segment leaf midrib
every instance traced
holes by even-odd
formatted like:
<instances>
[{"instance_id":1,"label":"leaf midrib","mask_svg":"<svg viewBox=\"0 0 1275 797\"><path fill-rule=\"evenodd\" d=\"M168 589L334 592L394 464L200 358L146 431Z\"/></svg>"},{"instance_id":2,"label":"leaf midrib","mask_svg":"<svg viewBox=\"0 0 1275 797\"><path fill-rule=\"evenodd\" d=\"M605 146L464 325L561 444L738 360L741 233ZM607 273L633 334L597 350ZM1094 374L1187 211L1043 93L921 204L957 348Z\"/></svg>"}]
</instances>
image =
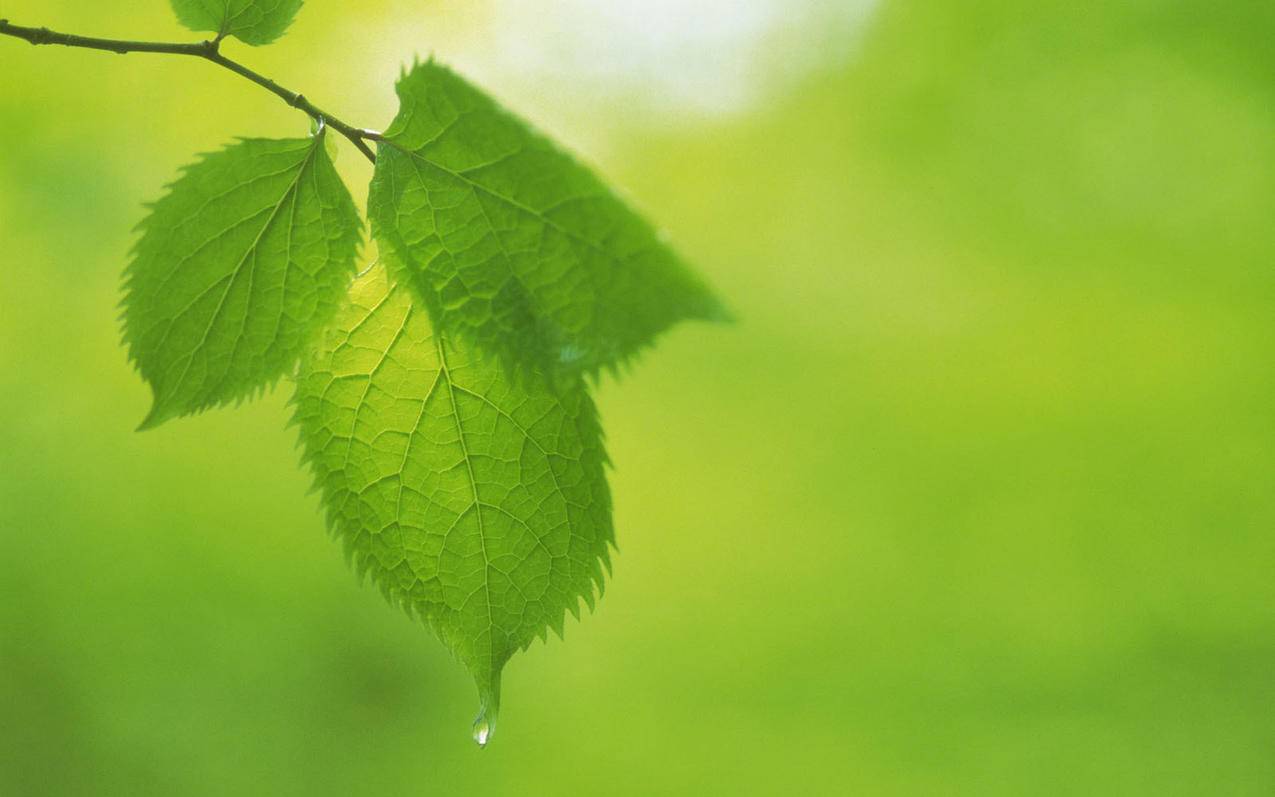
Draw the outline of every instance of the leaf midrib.
<instances>
[{"instance_id":1,"label":"leaf midrib","mask_svg":"<svg viewBox=\"0 0 1275 797\"><path fill-rule=\"evenodd\" d=\"M510 197L504 195L476 181L462 173L440 164L388 137L382 140L395 149L439 171L464 183L470 187L508 205L539 222L582 244L613 264L624 265L628 258L622 258L610 252L601 245L580 234L554 221L542 213ZM499 232L488 220L488 226L499 241ZM640 251L648 251L649 245ZM588 197L578 197L583 200Z\"/></svg>"},{"instance_id":2,"label":"leaf midrib","mask_svg":"<svg viewBox=\"0 0 1275 797\"><path fill-rule=\"evenodd\" d=\"M233 269L216 307L199 341L186 357L186 363L181 374L173 384L170 395L176 392L184 382L195 357L207 344L209 334L217 321L232 287L237 280L247 259L256 252L268 230L272 227L282 207L299 187L302 178L306 171L313 163L314 155L322 145L322 134L315 137L309 151L299 166L296 174L272 209L269 216ZM291 253L289 248L283 267L286 271L290 267ZM221 378L223 383L234 363L228 362L226 374Z\"/></svg>"},{"instance_id":3,"label":"leaf midrib","mask_svg":"<svg viewBox=\"0 0 1275 797\"><path fill-rule=\"evenodd\" d=\"M474 511L477 518L480 546L484 560L483 586L488 620L488 651L489 665L488 679L493 679L496 673L495 626L492 610L490 579L491 564L487 549L486 532L482 515L482 503L479 498L477 483L455 394L445 352L443 336L436 332L434 338L439 361L441 379L446 383L453 416L471 488Z\"/></svg>"}]
</instances>

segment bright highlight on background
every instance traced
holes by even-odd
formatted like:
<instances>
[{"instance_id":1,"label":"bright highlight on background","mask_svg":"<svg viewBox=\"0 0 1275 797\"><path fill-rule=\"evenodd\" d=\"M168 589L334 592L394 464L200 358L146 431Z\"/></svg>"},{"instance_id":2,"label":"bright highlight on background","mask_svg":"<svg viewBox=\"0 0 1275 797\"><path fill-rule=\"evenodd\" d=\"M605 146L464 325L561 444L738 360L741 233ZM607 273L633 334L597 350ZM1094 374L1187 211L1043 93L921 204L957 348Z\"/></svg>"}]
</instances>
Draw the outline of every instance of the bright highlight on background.
<instances>
[{"instance_id":1,"label":"bright highlight on background","mask_svg":"<svg viewBox=\"0 0 1275 797\"><path fill-rule=\"evenodd\" d=\"M563 0L549 4L524 0L497 0L492 20L496 40L487 55L502 69L532 79L574 83L579 91L591 91L611 101L621 100L667 115L690 112L714 116L747 110L763 100L769 91L791 85L815 68L826 66L822 44L835 42L848 50L876 0L843 0L831 3L821 0L700 0L694 3L683 0ZM817 41L797 41L813 34Z\"/></svg>"},{"instance_id":2,"label":"bright highlight on background","mask_svg":"<svg viewBox=\"0 0 1275 797\"><path fill-rule=\"evenodd\" d=\"M548 3L529 0L497 0L480 8L461 34L452 39L449 24L425 30L389 30L386 35L404 45L396 51L388 46L383 52L397 63L405 52L419 51L425 42L472 73L494 79L520 95L565 92L603 114L619 103L657 125L706 119L750 111L817 70L826 69L852 58L878 0L753 0L744 3L733 0L557 0Z\"/></svg>"}]
</instances>

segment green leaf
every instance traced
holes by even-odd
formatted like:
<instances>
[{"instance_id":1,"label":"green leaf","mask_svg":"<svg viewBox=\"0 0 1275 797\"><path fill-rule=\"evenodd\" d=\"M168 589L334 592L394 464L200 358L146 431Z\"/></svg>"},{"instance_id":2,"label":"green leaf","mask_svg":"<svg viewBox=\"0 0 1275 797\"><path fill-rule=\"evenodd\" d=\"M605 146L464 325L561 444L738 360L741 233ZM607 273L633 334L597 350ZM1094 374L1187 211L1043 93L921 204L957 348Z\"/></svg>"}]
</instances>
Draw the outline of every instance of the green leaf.
<instances>
[{"instance_id":1,"label":"green leaf","mask_svg":"<svg viewBox=\"0 0 1275 797\"><path fill-rule=\"evenodd\" d=\"M474 730L480 744L491 734L499 706L501 670L512 654L553 628L561 635L565 609L578 615L578 598L593 606L595 588L600 595L613 534L602 437L592 401L582 383L552 392L541 380L511 381L499 365L460 342L434 334L427 315L414 305L411 292L392 283L384 267L377 266L358 279L316 349L301 360L295 404L305 458L312 465L332 532L342 540L359 573L369 573L389 599L422 618L472 673L484 707Z\"/></svg>"},{"instance_id":2,"label":"green leaf","mask_svg":"<svg viewBox=\"0 0 1275 797\"><path fill-rule=\"evenodd\" d=\"M368 205L374 236L424 301L438 327L497 354L513 371L538 370L549 373L589 373L624 362L669 326L683 319L723 320L726 313L704 285L650 227L582 166L453 72L432 62L418 65L397 83L401 111L381 141Z\"/></svg>"},{"instance_id":3,"label":"green leaf","mask_svg":"<svg viewBox=\"0 0 1275 797\"><path fill-rule=\"evenodd\" d=\"M126 275L123 334L131 357L154 392L154 406L141 428L151 428L168 419L249 397L288 372L317 328L330 318L350 281L361 238L361 223L348 191L336 173L320 136L294 140L243 140L188 167L139 227L143 232Z\"/></svg>"},{"instance_id":4,"label":"green leaf","mask_svg":"<svg viewBox=\"0 0 1275 797\"><path fill-rule=\"evenodd\" d=\"M171 0L172 7L182 24L194 31L215 33L217 37L233 36L250 45L258 46L271 43L283 35L291 24L304 0Z\"/></svg>"}]
</instances>

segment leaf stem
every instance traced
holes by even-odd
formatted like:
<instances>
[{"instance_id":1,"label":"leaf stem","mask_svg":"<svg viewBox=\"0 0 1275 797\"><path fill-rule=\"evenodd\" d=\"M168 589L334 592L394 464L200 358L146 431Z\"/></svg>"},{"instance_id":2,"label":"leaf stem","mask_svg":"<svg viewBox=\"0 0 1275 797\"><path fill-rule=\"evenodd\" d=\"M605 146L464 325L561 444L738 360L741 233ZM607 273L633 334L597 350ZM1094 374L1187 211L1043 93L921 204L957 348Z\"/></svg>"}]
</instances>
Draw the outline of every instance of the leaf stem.
<instances>
[{"instance_id":1,"label":"leaf stem","mask_svg":"<svg viewBox=\"0 0 1275 797\"><path fill-rule=\"evenodd\" d=\"M33 45L56 45L105 51L118 54L147 53L193 56L212 62L251 81L281 98L290 106L305 113L313 119L340 132L370 161L375 163L376 155L366 142L381 139L381 133L352 126L316 106L303 95L285 88L274 81L227 57L220 52L220 39L191 43L170 43L121 40L90 37L58 32L43 27L35 28L13 25L6 19L0 19L0 34L24 40Z\"/></svg>"}]
</instances>

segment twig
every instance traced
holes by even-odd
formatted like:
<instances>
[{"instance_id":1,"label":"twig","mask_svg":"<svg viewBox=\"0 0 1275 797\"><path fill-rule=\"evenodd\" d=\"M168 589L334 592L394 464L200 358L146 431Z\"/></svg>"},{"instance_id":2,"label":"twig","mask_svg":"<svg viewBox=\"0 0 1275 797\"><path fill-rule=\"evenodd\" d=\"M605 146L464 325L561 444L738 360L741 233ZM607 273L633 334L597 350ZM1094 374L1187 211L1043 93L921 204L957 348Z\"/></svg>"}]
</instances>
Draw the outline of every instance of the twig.
<instances>
[{"instance_id":1,"label":"twig","mask_svg":"<svg viewBox=\"0 0 1275 797\"><path fill-rule=\"evenodd\" d=\"M281 98L290 106L305 113L317 122L323 123L341 133L370 161L375 163L376 155L366 142L381 139L381 134L374 131L354 127L317 107L302 94L288 90L272 80L225 56L220 51L220 38L196 43L169 43L120 40L90 37L57 32L46 28L35 28L13 25L6 19L0 19L0 34L24 40L34 45L56 45L105 51L118 54L139 53L155 53L198 57L223 67L251 81Z\"/></svg>"}]
</instances>

